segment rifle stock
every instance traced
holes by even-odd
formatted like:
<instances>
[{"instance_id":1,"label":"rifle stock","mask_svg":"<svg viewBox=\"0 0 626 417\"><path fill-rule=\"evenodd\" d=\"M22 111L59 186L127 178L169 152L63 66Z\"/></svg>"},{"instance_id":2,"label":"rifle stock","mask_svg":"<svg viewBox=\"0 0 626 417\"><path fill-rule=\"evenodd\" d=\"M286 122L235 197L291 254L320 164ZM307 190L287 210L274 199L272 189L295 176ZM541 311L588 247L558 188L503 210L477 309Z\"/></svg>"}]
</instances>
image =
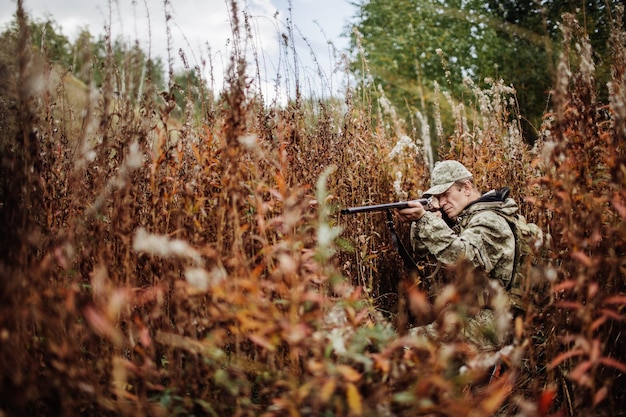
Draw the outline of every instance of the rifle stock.
<instances>
[{"instance_id":1,"label":"rifle stock","mask_svg":"<svg viewBox=\"0 0 626 417\"><path fill-rule=\"evenodd\" d=\"M392 203L361 206L345 208L340 211L341 214L354 214L370 212L382 211L392 209L403 209L409 207L408 200L403 202L396 202ZM418 202L424 206L428 211L432 207L430 198L420 198L422 199L412 200Z\"/></svg>"}]
</instances>

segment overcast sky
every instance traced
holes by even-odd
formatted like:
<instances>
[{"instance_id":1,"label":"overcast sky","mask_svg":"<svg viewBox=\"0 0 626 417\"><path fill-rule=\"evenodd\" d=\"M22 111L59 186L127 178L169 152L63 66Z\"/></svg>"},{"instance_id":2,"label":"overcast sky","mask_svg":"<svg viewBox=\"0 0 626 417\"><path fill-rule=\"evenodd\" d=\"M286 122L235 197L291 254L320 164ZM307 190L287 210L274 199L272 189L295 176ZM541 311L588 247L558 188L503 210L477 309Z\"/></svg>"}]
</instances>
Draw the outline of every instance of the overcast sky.
<instances>
[{"instance_id":1,"label":"overcast sky","mask_svg":"<svg viewBox=\"0 0 626 417\"><path fill-rule=\"evenodd\" d=\"M341 64L341 54L348 46L348 40L341 36L355 11L349 0L243 0L238 2L239 11L248 10L253 37L247 47L248 55L256 52L260 65L260 71L266 87L274 85L278 75L283 81L287 79L298 79L303 90L319 97L325 97L340 88L342 72L335 71ZM121 37L131 45L137 40L144 51L154 56L160 56L167 66L167 38L165 21L166 7L163 0L23 0L24 8L33 19L40 20L49 17L58 23L63 33L72 40L80 28L87 28L93 34L102 34L109 23L113 37ZM230 13L230 0L168 0L167 11L171 16L172 61L176 69L182 68L182 61L178 54L179 49L183 50L191 67L198 66L205 69L205 75L209 78L209 54L212 62L216 89L220 89L223 81L221 75L228 64L233 46ZM294 77L295 65L284 60L285 49L282 45L282 33L287 34L287 23L290 19L293 23L299 77ZM13 16L17 6L17 0L0 0L0 27L4 29ZM289 53L289 59L293 61L293 54Z\"/></svg>"}]
</instances>

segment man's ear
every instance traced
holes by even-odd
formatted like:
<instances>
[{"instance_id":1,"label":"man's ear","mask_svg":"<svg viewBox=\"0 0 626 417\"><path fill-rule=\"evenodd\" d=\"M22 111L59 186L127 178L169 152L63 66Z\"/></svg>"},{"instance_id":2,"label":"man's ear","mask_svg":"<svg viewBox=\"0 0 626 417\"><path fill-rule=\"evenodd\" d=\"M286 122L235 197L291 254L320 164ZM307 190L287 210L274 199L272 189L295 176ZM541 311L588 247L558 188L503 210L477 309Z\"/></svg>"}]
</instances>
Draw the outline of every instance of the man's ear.
<instances>
[{"instance_id":1,"label":"man's ear","mask_svg":"<svg viewBox=\"0 0 626 417\"><path fill-rule=\"evenodd\" d=\"M463 195L469 196L471 193L473 188L471 183L469 181L465 181L462 184Z\"/></svg>"}]
</instances>

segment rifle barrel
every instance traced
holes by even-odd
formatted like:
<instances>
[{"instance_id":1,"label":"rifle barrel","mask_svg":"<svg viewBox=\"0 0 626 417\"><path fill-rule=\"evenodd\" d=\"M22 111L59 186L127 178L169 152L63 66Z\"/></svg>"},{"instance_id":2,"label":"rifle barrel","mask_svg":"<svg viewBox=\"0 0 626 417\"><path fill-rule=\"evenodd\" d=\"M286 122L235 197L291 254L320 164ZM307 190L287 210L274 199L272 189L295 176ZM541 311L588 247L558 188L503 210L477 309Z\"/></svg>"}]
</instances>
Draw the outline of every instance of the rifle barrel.
<instances>
[{"instance_id":1,"label":"rifle barrel","mask_svg":"<svg viewBox=\"0 0 626 417\"><path fill-rule=\"evenodd\" d=\"M403 202L396 202L392 203L363 206L345 208L340 211L341 214L353 214L371 212L388 210L389 209L403 209L409 207L408 200ZM420 198L422 199L414 200L425 206L429 206L430 200L426 198Z\"/></svg>"}]
</instances>

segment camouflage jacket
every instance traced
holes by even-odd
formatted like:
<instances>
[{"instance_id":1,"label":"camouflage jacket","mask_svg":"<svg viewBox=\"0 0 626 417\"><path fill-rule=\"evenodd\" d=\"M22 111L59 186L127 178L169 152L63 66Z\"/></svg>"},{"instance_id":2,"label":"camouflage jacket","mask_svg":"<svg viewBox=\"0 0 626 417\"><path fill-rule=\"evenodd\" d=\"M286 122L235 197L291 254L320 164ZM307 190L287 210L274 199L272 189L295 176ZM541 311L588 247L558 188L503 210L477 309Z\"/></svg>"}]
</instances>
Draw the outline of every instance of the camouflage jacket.
<instances>
[{"instance_id":1,"label":"camouflage jacket","mask_svg":"<svg viewBox=\"0 0 626 417\"><path fill-rule=\"evenodd\" d=\"M496 213L499 211L510 216L518 211L517 203L511 198L501 199L497 192L493 191L482 195L480 199L470 204L456 219L456 224L451 228L444 220L433 213L427 212L422 218L411 225L411 242L414 250L418 253L431 253L436 259L444 264L453 264L464 257L477 267L483 268L492 278L496 278L507 288L513 273L515 257L515 239L512 229L504 218Z\"/></svg>"}]
</instances>

